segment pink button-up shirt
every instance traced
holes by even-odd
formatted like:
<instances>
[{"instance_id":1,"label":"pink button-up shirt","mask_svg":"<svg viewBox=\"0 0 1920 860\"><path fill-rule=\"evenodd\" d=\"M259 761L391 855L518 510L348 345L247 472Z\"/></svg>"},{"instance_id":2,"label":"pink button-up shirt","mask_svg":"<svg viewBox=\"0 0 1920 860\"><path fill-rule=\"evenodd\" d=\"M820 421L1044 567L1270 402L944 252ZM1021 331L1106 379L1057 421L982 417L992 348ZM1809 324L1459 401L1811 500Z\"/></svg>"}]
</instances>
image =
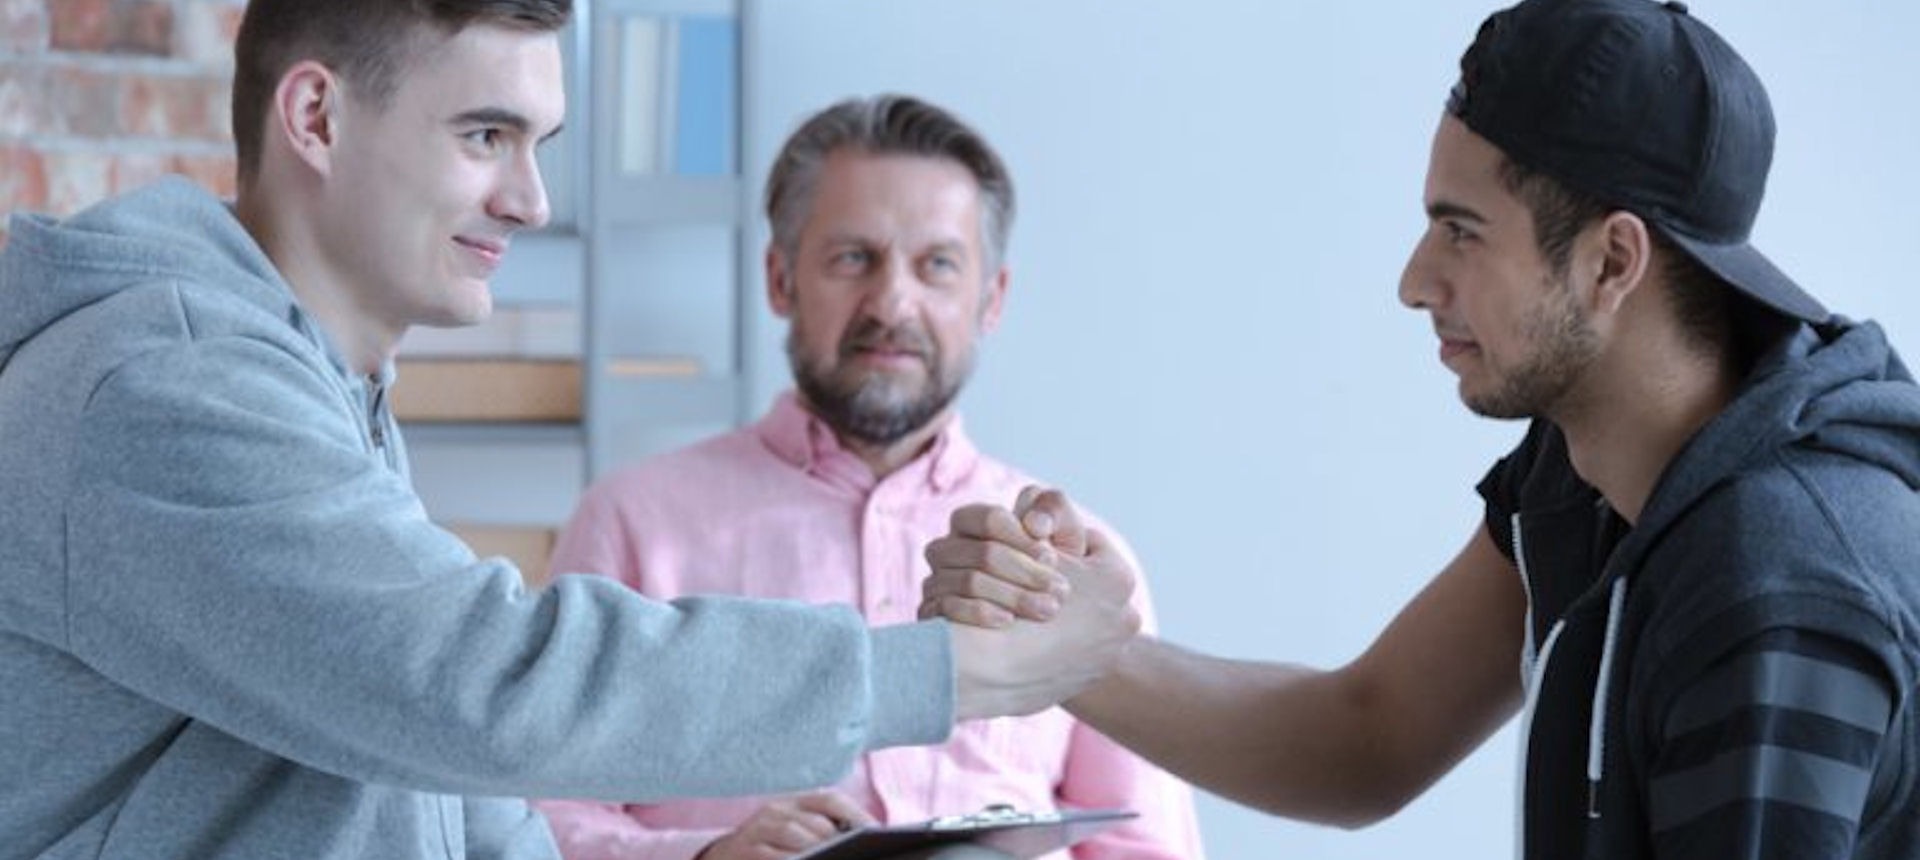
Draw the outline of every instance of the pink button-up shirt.
<instances>
[{"instance_id":1,"label":"pink button-up shirt","mask_svg":"<svg viewBox=\"0 0 1920 860\"><path fill-rule=\"evenodd\" d=\"M946 533L951 510L977 501L1008 505L1030 478L977 452L955 418L924 454L880 481L860 459L840 447L829 427L802 409L790 392L758 424L622 470L590 488L557 545L552 570L602 572L660 600L701 592L854 604L874 626L913 621L927 567L922 551L929 541ZM944 746L880 749L864 754L838 788L884 823L907 823L1008 802L1023 810L1128 807L1141 816L1075 846L1073 858L1202 858L1190 789L1056 708L1035 715L960 723ZM568 860L689 858L756 811L769 798L691 799L649 805L539 801ZM1143 584L1136 601L1151 630L1151 607Z\"/></svg>"}]
</instances>

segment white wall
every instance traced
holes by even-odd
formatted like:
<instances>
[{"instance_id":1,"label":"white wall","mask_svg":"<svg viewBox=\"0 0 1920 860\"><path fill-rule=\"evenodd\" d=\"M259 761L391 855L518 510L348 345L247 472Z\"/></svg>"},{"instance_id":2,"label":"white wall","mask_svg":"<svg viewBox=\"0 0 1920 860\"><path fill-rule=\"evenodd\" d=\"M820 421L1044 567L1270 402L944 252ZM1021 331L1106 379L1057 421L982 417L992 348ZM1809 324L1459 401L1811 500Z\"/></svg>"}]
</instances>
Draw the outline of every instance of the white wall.
<instances>
[{"instance_id":1,"label":"white wall","mask_svg":"<svg viewBox=\"0 0 1920 860\"><path fill-rule=\"evenodd\" d=\"M1460 53L1491 3L1442 0L1371 3L1277 3L1266 0L773 0L751 4L745 165L763 172L780 140L803 115L841 96L899 89L954 107L1002 147L1020 188L1011 307L965 402L970 427L987 449L1061 483L1121 528L1144 556L1169 637L1213 652L1333 665L1351 658L1462 541L1480 513L1471 485L1520 428L1471 418L1458 404L1425 318L1397 306L1393 290L1404 255L1423 223L1418 200L1428 141ZM1915 118L1920 4L1848 0L1818 4L1774 0L1695 2L1770 83L1781 128L1775 174L1756 241L1833 308L1887 321L1897 343L1920 349L1920 297L1911 272L1920 238L1920 121ZM1213 860L1498 856L1512 851L1513 742L1510 728L1393 822L1355 834L1277 821L1206 797L1201 813ZM755 403L764 402L787 381L777 322L763 312L753 320Z\"/></svg>"}]
</instances>

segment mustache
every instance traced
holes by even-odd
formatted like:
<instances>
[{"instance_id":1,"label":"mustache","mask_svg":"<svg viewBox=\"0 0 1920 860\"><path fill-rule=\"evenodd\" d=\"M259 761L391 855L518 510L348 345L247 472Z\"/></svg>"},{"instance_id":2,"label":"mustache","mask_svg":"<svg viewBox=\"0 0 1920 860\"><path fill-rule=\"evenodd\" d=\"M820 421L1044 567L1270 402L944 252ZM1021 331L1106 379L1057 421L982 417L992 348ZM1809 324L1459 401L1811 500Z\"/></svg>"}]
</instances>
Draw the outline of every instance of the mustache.
<instances>
[{"instance_id":1,"label":"mustache","mask_svg":"<svg viewBox=\"0 0 1920 860\"><path fill-rule=\"evenodd\" d=\"M930 356L933 351L932 340L926 332L917 326L890 326L867 320L842 338L839 351L843 357L862 351L883 350L907 353L924 358Z\"/></svg>"}]
</instances>

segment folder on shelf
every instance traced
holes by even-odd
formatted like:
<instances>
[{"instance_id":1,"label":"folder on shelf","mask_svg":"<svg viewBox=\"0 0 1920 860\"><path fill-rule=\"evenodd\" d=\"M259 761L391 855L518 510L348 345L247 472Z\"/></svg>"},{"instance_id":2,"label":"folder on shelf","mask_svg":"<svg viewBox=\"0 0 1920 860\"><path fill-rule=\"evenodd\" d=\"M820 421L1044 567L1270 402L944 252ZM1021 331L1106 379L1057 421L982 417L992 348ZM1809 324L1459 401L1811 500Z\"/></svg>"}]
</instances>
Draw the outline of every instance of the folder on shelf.
<instances>
[{"instance_id":1,"label":"folder on shelf","mask_svg":"<svg viewBox=\"0 0 1920 860\"><path fill-rule=\"evenodd\" d=\"M1137 813L1118 809L1058 811L1024 813L997 805L975 815L947 816L913 824L867 827L854 830L793 858L797 860L882 860L902 853L961 843L971 843L1002 852L1017 860L1026 860L1069 847L1118 822L1137 817Z\"/></svg>"}]
</instances>

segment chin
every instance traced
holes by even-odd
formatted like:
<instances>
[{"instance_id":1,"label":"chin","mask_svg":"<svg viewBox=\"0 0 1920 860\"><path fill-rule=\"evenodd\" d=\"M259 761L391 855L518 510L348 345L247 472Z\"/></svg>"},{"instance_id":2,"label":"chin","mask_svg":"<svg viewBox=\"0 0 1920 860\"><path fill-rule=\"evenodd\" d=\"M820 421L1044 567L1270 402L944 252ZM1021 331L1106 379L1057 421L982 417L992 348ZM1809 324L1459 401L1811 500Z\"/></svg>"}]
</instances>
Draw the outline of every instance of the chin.
<instances>
[{"instance_id":1,"label":"chin","mask_svg":"<svg viewBox=\"0 0 1920 860\"><path fill-rule=\"evenodd\" d=\"M466 326L478 324L488 319L494 310L489 284L485 281L462 282L456 289L449 306L443 309L445 320L436 324L446 326Z\"/></svg>"}]
</instances>

